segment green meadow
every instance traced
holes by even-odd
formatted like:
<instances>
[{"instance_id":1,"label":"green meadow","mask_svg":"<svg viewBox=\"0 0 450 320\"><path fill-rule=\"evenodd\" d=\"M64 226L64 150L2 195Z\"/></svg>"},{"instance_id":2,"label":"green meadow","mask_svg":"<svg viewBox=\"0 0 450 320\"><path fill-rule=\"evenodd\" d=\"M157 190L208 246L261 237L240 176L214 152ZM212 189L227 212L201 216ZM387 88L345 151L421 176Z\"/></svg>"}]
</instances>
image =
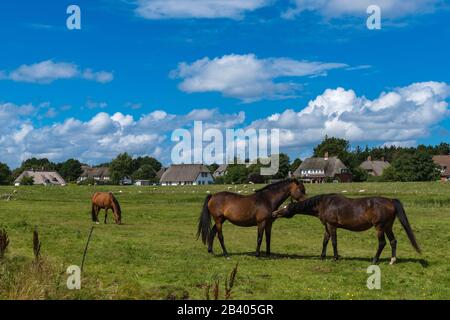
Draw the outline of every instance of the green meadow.
<instances>
[{"instance_id":1,"label":"green meadow","mask_svg":"<svg viewBox=\"0 0 450 320\"><path fill-rule=\"evenodd\" d=\"M396 265L389 265L390 247L386 246L379 265L381 269L381 290L370 290L366 287L367 271L377 247L374 229L360 233L338 230L338 244L342 260L335 262L329 257L325 260L319 260L324 230L319 220L313 217L301 216L276 221L272 233L272 257L264 257L265 241L261 258L255 258L254 253L256 245L256 228L243 228L224 223L224 238L231 258L222 258L219 242L215 240L214 255L208 254L205 246L196 239L197 220L206 194L228 189L250 194L257 185L226 186L128 187L122 186L12 187L0 187L0 228L7 231L10 242L4 258L0 262L0 299L205 299L207 286L218 280L221 298L225 279L238 262L238 270L231 299L450 299L450 183L433 182L429 183L367 183L306 185L308 195L335 192L354 197L377 195L399 198L403 203L410 222L423 251L421 256L413 250L399 222L395 222L394 231L398 241L398 261ZM115 225L110 215L107 225L101 224L95 226L86 257L81 290L68 290L66 286L67 276L65 272L68 266L81 264L84 249L92 224L90 214L90 197L94 191L112 191L121 203L123 225ZM32 236L36 226L41 243L41 262L34 262ZM333 251L329 244L328 255Z\"/></svg>"}]
</instances>

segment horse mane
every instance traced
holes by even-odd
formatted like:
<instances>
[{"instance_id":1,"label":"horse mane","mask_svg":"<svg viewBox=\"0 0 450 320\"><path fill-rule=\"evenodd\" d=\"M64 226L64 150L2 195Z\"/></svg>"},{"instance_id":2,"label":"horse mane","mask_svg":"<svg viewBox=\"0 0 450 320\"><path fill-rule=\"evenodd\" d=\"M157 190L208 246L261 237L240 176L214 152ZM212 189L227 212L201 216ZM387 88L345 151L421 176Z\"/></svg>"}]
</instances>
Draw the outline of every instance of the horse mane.
<instances>
[{"instance_id":1,"label":"horse mane","mask_svg":"<svg viewBox=\"0 0 450 320\"><path fill-rule=\"evenodd\" d=\"M298 185L299 183L297 179L293 178L290 178L280 181L267 185L264 187L255 191L256 193L269 190L272 190L288 184L294 182Z\"/></svg>"},{"instance_id":2,"label":"horse mane","mask_svg":"<svg viewBox=\"0 0 450 320\"><path fill-rule=\"evenodd\" d=\"M113 201L118 211L118 214L121 214L121 208L119 203L112 193L110 193L110 194L112 198L112 202Z\"/></svg>"}]
</instances>

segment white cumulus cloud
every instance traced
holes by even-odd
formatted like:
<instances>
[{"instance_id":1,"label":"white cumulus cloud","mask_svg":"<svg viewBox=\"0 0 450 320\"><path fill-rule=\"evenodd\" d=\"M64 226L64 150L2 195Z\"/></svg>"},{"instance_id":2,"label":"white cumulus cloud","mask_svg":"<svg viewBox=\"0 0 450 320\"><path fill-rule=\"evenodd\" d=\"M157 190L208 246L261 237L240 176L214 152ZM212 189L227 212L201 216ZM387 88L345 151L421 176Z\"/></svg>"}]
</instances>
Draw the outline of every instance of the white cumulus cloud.
<instances>
[{"instance_id":1,"label":"white cumulus cloud","mask_svg":"<svg viewBox=\"0 0 450 320\"><path fill-rule=\"evenodd\" d=\"M328 18L333 18L345 16L362 16L367 15L366 11L369 6L373 5L377 5L381 8L382 16L390 18L398 18L417 14L421 14L434 11L439 4L443 2L442 0L357 0L291 0L292 6L282 14L284 18L293 18L305 11L314 11Z\"/></svg>"},{"instance_id":2,"label":"white cumulus cloud","mask_svg":"<svg viewBox=\"0 0 450 320\"><path fill-rule=\"evenodd\" d=\"M450 85L440 82L420 82L388 92L381 93L378 98L371 100L363 96L359 96L352 90L347 90L343 88L328 89L322 94L309 102L307 106L300 111L290 109L253 122L249 127L266 128L279 128L282 132L281 145L286 147L303 146L310 145L318 142L326 135L348 139L353 143L373 141L389 144L409 144L417 139L428 135L430 128L449 116L448 104L445 100L450 97Z\"/></svg>"},{"instance_id":3,"label":"white cumulus cloud","mask_svg":"<svg viewBox=\"0 0 450 320\"><path fill-rule=\"evenodd\" d=\"M156 156L165 161L170 163L170 152L172 145L170 139L173 130L180 128L192 129L194 120L203 120L206 127L224 128L228 127L241 126L245 118L245 114L241 112L233 114L222 114L216 109L202 109L194 110L187 114L177 115L160 110L142 116L138 118L118 112L111 115L105 112L98 113L87 121L71 118L44 127L35 127L32 123L35 107L26 105L20 107L13 104L0 105L0 158L0 162L6 162L12 167L20 166L20 162L30 157L46 157L53 161L62 161L72 157L91 164L112 160L120 152L127 152L135 156L150 155Z\"/></svg>"},{"instance_id":4,"label":"white cumulus cloud","mask_svg":"<svg viewBox=\"0 0 450 320\"><path fill-rule=\"evenodd\" d=\"M171 72L171 77L183 79L179 87L183 91L190 93L199 92L219 92L226 96L240 99L247 102L263 99L280 99L295 95L301 86L296 83L276 80L282 77L288 77L292 78L299 77L325 75L329 70L347 67L347 64L302 61L285 58L275 58L259 59L255 54L238 55L233 54L211 59L206 57L191 63L181 62L177 69Z\"/></svg>"},{"instance_id":5,"label":"white cumulus cloud","mask_svg":"<svg viewBox=\"0 0 450 320\"><path fill-rule=\"evenodd\" d=\"M0 162L6 162L12 167L19 166L21 161L30 157L47 157L53 161L62 161L72 157L91 164L108 161L121 152L128 152L134 156L153 155L166 163L170 162L170 156L173 145L170 139L173 130L181 128L191 130L195 120L202 120L204 128L231 129L272 129L277 128L281 130L281 151L295 150L303 153L322 140L325 135L345 138L354 143L377 143L381 145L397 145L408 146L416 144L417 140L430 134L430 130L450 116L448 101L450 97L450 87L447 83L430 81L417 83L383 92L373 99L358 95L354 90L341 88L328 89L297 110L288 109L251 122L246 122L246 112L223 113L216 109L195 109L185 114L172 114L160 109L138 117L119 112L112 114L101 111L88 120L68 118L63 121L39 127L34 121L41 107L30 105L0 104Z\"/></svg>"},{"instance_id":6,"label":"white cumulus cloud","mask_svg":"<svg viewBox=\"0 0 450 320\"><path fill-rule=\"evenodd\" d=\"M219 18L239 19L243 17L246 12L250 12L268 5L272 3L272 0L138 0L135 12L140 16L147 19L175 19L198 18L208 19Z\"/></svg>"},{"instance_id":7,"label":"white cumulus cloud","mask_svg":"<svg viewBox=\"0 0 450 320\"><path fill-rule=\"evenodd\" d=\"M23 64L16 69L10 72L0 71L0 79L7 79L18 82L22 82L46 84L59 80L78 78L80 78L101 83L106 83L112 81L114 77L111 72L101 71L96 72L90 69L81 70L76 64L65 62L55 62L51 60L44 61L32 64Z\"/></svg>"}]
</instances>

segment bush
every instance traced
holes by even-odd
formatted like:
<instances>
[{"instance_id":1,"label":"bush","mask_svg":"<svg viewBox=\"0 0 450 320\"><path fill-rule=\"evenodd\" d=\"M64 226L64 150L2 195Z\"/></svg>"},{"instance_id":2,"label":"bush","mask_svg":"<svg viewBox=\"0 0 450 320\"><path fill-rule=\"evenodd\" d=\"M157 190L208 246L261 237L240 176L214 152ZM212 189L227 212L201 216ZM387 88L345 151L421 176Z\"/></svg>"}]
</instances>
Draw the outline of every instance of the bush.
<instances>
[{"instance_id":1,"label":"bush","mask_svg":"<svg viewBox=\"0 0 450 320\"><path fill-rule=\"evenodd\" d=\"M423 152L416 152L413 154L403 154L401 155L393 161L392 165L384 170L382 178L385 181L400 181L404 182L421 181L431 181L439 179L439 171L432 159L432 156Z\"/></svg>"},{"instance_id":2,"label":"bush","mask_svg":"<svg viewBox=\"0 0 450 320\"><path fill-rule=\"evenodd\" d=\"M20 180L20 184L23 185L34 185L34 178L32 177L24 177Z\"/></svg>"}]
</instances>

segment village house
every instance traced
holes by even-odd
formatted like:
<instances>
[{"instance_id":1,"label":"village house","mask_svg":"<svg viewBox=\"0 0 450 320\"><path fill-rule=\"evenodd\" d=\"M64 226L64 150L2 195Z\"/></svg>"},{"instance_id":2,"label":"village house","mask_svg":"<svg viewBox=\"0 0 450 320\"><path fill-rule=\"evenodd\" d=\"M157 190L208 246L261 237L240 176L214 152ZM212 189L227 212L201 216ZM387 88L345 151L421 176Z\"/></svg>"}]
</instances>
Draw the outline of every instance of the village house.
<instances>
[{"instance_id":1,"label":"village house","mask_svg":"<svg viewBox=\"0 0 450 320\"><path fill-rule=\"evenodd\" d=\"M83 173L81 175L77 180L78 183L89 179L92 179L98 182L109 182L111 178L110 176L110 172L108 167L94 167L94 168L87 166L82 166Z\"/></svg>"},{"instance_id":2,"label":"village house","mask_svg":"<svg viewBox=\"0 0 450 320\"><path fill-rule=\"evenodd\" d=\"M389 162L385 161L383 156L380 160L372 160L372 156L369 156L366 161L360 164L360 168L366 171L369 175L378 177L382 175L384 171L384 170L390 166Z\"/></svg>"},{"instance_id":3,"label":"village house","mask_svg":"<svg viewBox=\"0 0 450 320\"><path fill-rule=\"evenodd\" d=\"M15 179L14 184L16 186L20 186L22 183L22 179L27 178L33 178L33 185L46 185L44 186L53 185L66 186L66 181L62 178L60 174L55 171L42 171L31 169L33 170L27 170L23 172Z\"/></svg>"},{"instance_id":4,"label":"village house","mask_svg":"<svg viewBox=\"0 0 450 320\"><path fill-rule=\"evenodd\" d=\"M213 176L214 178L221 177L225 176L227 172L228 166L227 164L222 164L217 168L213 174Z\"/></svg>"},{"instance_id":5,"label":"village house","mask_svg":"<svg viewBox=\"0 0 450 320\"><path fill-rule=\"evenodd\" d=\"M139 179L141 180L137 180L133 183L137 186L149 186L150 184L150 180L145 180Z\"/></svg>"},{"instance_id":6,"label":"village house","mask_svg":"<svg viewBox=\"0 0 450 320\"><path fill-rule=\"evenodd\" d=\"M163 174L160 180L160 184L165 186L170 185L205 185L214 183L213 177L209 170L205 165L199 164L182 164L180 165L171 165Z\"/></svg>"},{"instance_id":7,"label":"village house","mask_svg":"<svg viewBox=\"0 0 450 320\"><path fill-rule=\"evenodd\" d=\"M446 181L450 181L450 155L438 155L433 157L433 160L436 165L440 168L440 174L441 180Z\"/></svg>"},{"instance_id":8,"label":"village house","mask_svg":"<svg viewBox=\"0 0 450 320\"><path fill-rule=\"evenodd\" d=\"M314 157L305 159L302 163L296 170L293 175L298 178L306 182L317 183L321 183L326 182L330 180L341 182L352 182L352 176L348 169L340 159L336 157L329 157L327 152L325 155L323 158L319 157Z\"/></svg>"}]
</instances>

